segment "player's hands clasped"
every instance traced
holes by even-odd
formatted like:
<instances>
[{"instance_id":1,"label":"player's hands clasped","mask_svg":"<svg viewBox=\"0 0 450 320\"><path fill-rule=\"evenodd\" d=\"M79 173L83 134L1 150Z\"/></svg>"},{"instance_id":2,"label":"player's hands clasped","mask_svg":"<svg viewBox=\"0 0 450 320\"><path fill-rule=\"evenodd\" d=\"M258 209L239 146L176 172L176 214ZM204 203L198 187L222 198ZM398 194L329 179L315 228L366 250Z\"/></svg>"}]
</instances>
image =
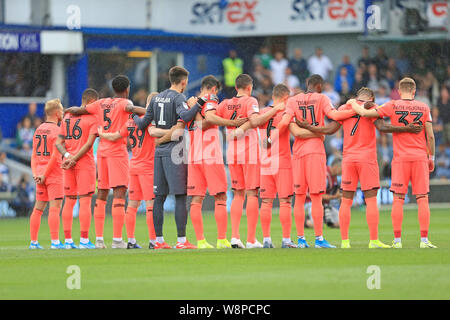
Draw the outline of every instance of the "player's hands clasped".
<instances>
[{"instance_id":1,"label":"player's hands clasped","mask_svg":"<svg viewBox=\"0 0 450 320\"><path fill-rule=\"evenodd\" d=\"M405 127L407 128L407 132L416 133L420 133L423 129L423 125L418 122L412 122L414 123L410 123Z\"/></svg>"},{"instance_id":2,"label":"player's hands clasped","mask_svg":"<svg viewBox=\"0 0 450 320\"><path fill-rule=\"evenodd\" d=\"M239 127L244 124L244 123L248 121L248 118L244 118L240 116L237 117L237 118L233 120L234 122L234 126Z\"/></svg>"}]
</instances>

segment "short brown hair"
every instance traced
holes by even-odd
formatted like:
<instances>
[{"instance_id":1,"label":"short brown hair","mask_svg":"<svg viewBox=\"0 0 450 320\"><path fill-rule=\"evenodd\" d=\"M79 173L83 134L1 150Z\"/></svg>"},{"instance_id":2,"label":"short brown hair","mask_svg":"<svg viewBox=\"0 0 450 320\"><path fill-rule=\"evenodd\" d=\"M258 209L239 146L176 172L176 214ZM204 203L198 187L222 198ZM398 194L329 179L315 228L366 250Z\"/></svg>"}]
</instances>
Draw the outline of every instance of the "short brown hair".
<instances>
[{"instance_id":1,"label":"short brown hair","mask_svg":"<svg viewBox=\"0 0 450 320\"><path fill-rule=\"evenodd\" d=\"M285 96L290 94L290 90L289 89L286 85L282 84L278 84L273 88L272 95L277 98L281 98Z\"/></svg>"},{"instance_id":2,"label":"short brown hair","mask_svg":"<svg viewBox=\"0 0 450 320\"><path fill-rule=\"evenodd\" d=\"M366 95L373 99L374 99L375 96L373 90L369 88L365 87L360 88L357 92L357 97L361 96L362 95Z\"/></svg>"},{"instance_id":3,"label":"short brown hair","mask_svg":"<svg viewBox=\"0 0 450 320\"><path fill-rule=\"evenodd\" d=\"M185 68L178 66L173 66L169 71L169 79L170 83L175 85L179 84L182 80L187 79L189 75L189 73Z\"/></svg>"},{"instance_id":4,"label":"short brown hair","mask_svg":"<svg viewBox=\"0 0 450 320\"><path fill-rule=\"evenodd\" d=\"M235 85L237 89L244 89L250 85L253 85L253 80L250 75L246 74L240 74L236 79L235 81Z\"/></svg>"},{"instance_id":5,"label":"short brown hair","mask_svg":"<svg viewBox=\"0 0 450 320\"><path fill-rule=\"evenodd\" d=\"M59 108L63 108L60 99L51 99L53 100L48 100L45 104L44 111L45 109L45 114L48 116L52 115L56 109L57 110Z\"/></svg>"},{"instance_id":6,"label":"short brown hair","mask_svg":"<svg viewBox=\"0 0 450 320\"><path fill-rule=\"evenodd\" d=\"M416 85L415 81L412 78L406 77L399 82L399 90L403 92L411 92L415 90L416 89Z\"/></svg>"},{"instance_id":7,"label":"short brown hair","mask_svg":"<svg viewBox=\"0 0 450 320\"><path fill-rule=\"evenodd\" d=\"M90 88L88 88L84 90L82 94L82 103L87 103L93 100L98 100L99 96L98 92L94 89Z\"/></svg>"}]
</instances>

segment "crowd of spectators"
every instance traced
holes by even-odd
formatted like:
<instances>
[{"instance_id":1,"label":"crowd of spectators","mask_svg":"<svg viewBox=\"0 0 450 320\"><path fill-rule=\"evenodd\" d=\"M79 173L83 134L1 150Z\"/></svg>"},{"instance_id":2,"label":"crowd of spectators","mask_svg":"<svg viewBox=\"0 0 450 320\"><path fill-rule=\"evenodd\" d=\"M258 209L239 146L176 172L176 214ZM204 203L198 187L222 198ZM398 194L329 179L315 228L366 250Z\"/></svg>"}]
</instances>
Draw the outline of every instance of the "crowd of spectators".
<instances>
[{"instance_id":1,"label":"crowd of spectators","mask_svg":"<svg viewBox=\"0 0 450 320\"><path fill-rule=\"evenodd\" d=\"M20 97L44 97L49 89L50 85L50 77L51 69L50 56L30 53L2 53L0 56L0 96L5 97L17 96Z\"/></svg>"},{"instance_id":2,"label":"crowd of spectators","mask_svg":"<svg viewBox=\"0 0 450 320\"><path fill-rule=\"evenodd\" d=\"M432 176L441 179L450 179L450 103L449 99L450 81L450 65L447 57L436 56L431 59L426 59L421 55L408 56L403 48L399 49L397 56L387 56L383 48L379 47L372 56L368 47L362 48L361 55L353 65L350 56L344 55L339 65L335 67L330 59L326 55L321 48L316 48L315 53L309 57L303 57L302 48L295 48L292 57L287 58L283 52L277 51L272 54L268 46L263 46L253 58L251 69L251 74L255 81L254 86L254 94L258 99L261 106L268 106L271 101L271 90L276 83L284 83L289 87L293 95L305 91L307 77L312 74L320 74L326 81L322 92L329 97L335 107L338 107L354 96L358 89L365 86L373 90L376 95L376 102L379 106L393 99L399 99L398 84L401 78L407 76L414 78L417 84L416 99L428 104L431 109L436 140L436 169ZM390 164L392 157L392 135L379 134L378 141L379 162L381 167L381 177L386 178L390 177ZM340 154L342 149L342 136L340 132L326 140L327 152L331 159Z\"/></svg>"}]
</instances>

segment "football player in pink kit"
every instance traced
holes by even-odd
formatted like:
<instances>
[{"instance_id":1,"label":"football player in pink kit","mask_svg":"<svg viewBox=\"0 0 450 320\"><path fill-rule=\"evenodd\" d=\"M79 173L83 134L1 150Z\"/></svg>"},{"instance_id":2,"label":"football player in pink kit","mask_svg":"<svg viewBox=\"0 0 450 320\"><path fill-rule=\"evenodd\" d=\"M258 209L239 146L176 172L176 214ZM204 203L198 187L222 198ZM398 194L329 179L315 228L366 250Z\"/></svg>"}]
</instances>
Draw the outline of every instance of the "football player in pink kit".
<instances>
[{"instance_id":1,"label":"football player in pink kit","mask_svg":"<svg viewBox=\"0 0 450 320\"><path fill-rule=\"evenodd\" d=\"M237 129L228 125L226 129L230 131L227 156L231 178L232 188L235 190L230 212L231 217L232 233L231 244L233 248L244 248L239 236L239 227L242 214L245 196L247 196L247 204L246 208L247 218L247 248L261 248L262 244L256 240L256 230L259 212L258 205L258 190L260 186L260 158L259 143L257 127L266 122L279 111L286 107L281 104L277 106L265 113L260 115L258 101L251 94L253 87L253 80L248 74L241 74L236 79L237 96L233 98L222 101L216 111L210 111L225 119L234 119L237 117L247 118L250 120Z\"/></svg>"},{"instance_id":2,"label":"football player in pink kit","mask_svg":"<svg viewBox=\"0 0 450 320\"><path fill-rule=\"evenodd\" d=\"M304 205L306 197L306 192L309 190L312 206L312 217L314 221L314 226L316 238L315 245L316 248L336 248L329 244L323 237L323 214L322 195L326 189L326 157L324 145L322 139L317 137L304 139L296 138L293 148L294 191L296 195L294 210L298 236L298 248L309 248L303 233L305 215L304 214ZM339 111L335 110L329 98L322 94L323 78L319 75L312 75L307 82L307 92L299 94L289 99L287 103L287 112L290 116L302 121L305 120L315 126L323 126L325 116L334 120L342 120L350 117L354 115L353 110ZM297 126L293 122L290 126Z\"/></svg>"},{"instance_id":3,"label":"football player in pink kit","mask_svg":"<svg viewBox=\"0 0 450 320\"><path fill-rule=\"evenodd\" d=\"M63 107L59 99L54 99L46 102L45 107L46 121L36 129L33 139L33 146L31 160L31 166L34 179L36 183L36 202L30 218L30 235L31 241L29 249L43 249L38 242L38 234L42 215L48 203L50 203L48 221L51 238L51 249L65 249L59 240L60 210L63 198L63 173L61 167L61 158L56 148L55 143L60 131L58 124L62 119L63 115Z\"/></svg>"},{"instance_id":4,"label":"football player in pink kit","mask_svg":"<svg viewBox=\"0 0 450 320\"><path fill-rule=\"evenodd\" d=\"M93 144L97 136L97 129L98 125L96 116L90 115L86 115L76 116L66 113L62 122L59 136L56 142L56 146L61 155L65 159L62 166L64 170L64 192L65 198L64 207L62 213L62 223L65 236L65 241L64 245L66 249L71 249L78 248L73 242L72 235L73 209L79 196L80 243L79 248L83 249L92 249L96 247L89 241L88 236L91 223L91 204L92 196L95 192L96 182L96 167L92 149ZM82 95L82 107L97 100L98 100L98 93L92 89L86 89Z\"/></svg>"},{"instance_id":5,"label":"football player in pink kit","mask_svg":"<svg viewBox=\"0 0 450 320\"><path fill-rule=\"evenodd\" d=\"M412 78L403 78L399 84L400 100L392 100L375 109L367 110L353 100L352 107L359 115L367 117L389 117L393 125L406 125L415 122L425 126L425 130L417 134L409 132L399 132L393 133L393 147L394 153L392 164L391 190L394 194L394 198L391 212L394 235L393 248L402 248L401 237L401 230L403 218L403 204L410 180L412 187L412 193L416 196L418 207L418 215L421 235L420 248L437 248L428 239L428 234L430 219L430 211L428 202L429 184L429 173L434 170L435 145L430 108L424 103L414 100L416 85Z\"/></svg>"},{"instance_id":6,"label":"football player in pink kit","mask_svg":"<svg viewBox=\"0 0 450 320\"><path fill-rule=\"evenodd\" d=\"M127 248L127 244L122 239L122 233L125 217L125 207L126 193L129 180L129 162L125 139L121 139L113 142L105 139L100 140L98 150L97 162L98 176L98 192L94 212L94 218L96 233L96 248L106 248L103 237L106 203L109 192L112 187L113 191L113 202L112 207L113 229L113 237L112 248ZM135 113L141 115L145 115L145 108L133 106L132 102L128 98L130 87L130 81L126 76L118 75L112 80L112 86L116 97L101 99L82 108L72 107L65 111L75 115L92 114L97 116L98 124L103 126L103 132L115 132L121 129L128 119L131 113Z\"/></svg>"}]
</instances>

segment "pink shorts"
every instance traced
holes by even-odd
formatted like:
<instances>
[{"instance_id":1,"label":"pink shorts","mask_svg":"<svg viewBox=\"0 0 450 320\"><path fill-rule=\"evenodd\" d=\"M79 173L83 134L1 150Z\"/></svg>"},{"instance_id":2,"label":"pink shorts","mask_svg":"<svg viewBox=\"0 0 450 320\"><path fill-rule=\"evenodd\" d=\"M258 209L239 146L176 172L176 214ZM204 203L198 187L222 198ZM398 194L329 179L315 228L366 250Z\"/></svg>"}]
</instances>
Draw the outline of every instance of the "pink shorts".
<instances>
[{"instance_id":1,"label":"pink shorts","mask_svg":"<svg viewBox=\"0 0 450 320\"><path fill-rule=\"evenodd\" d=\"M206 193L207 188L210 195L216 195L227 191L227 179L224 164L216 163L207 164L205 163L198 164L188 164L188 171L187 194L191 196L204 196Z\"/></svg>"},{"instance_id":2,"label":"pink shorts","mask_svg":"<svg viewBox=\"0 0 450 320\"><path fill-rule=\"evenodd\" d=\"M67 196L87 195L95 192L96 176L95 170L89 170L75 169L63 170L64 184L64 195Z\"/></svg>"},{"instance_id":3,"label":"pink shorts","mask_svg":"<svg viewBox=\"0 0 450 320\"><path fill-rule=\"evenodd\" d=\"M128 155L121 157L97 157L98 183L98 189L109 189L120 186L128 186L129 182L129 162Z\"/></svg>"},{"instance_id":4,"label":"pink shorts","mask_svg":"<svg viewBox=\"0 0 450 320\"><path fill-rule=\"evenodd\" d=\"M411 180L412 187L412 193L415 195L424 195L429 193L429 172L428 161L397 161L393 160L391 164L392 167L391 172L391 186L390 190L395 193L402 194L407 194L408 190L408 185Z\"/></svg>"},{"instance_id":5,"label":"pink shorts","mask_svg":"<svg viewBox=\"0 0 450 320\"><path fill-rule=\"evenodd\" d=\"M36 187L36 200L39 201L43 201L45 202L55 200L63 199L64 195L63 188L63 183L62 179L59 181L53 181L47 182L47 181L43 184L37 184Z\"/></svg>"},{"instance_id":6,"label":"pink shorts","mask_svg":"<svg viewBox=\"0 0 450 320\"><path fill-rule=\"evenodd\" d=\"M341 184L344 191L356 191L358 186L358 180L360 183L362 191L366 191L380 188L379 173L378 163L375 159L374 161L364 162L349 162L343 161L342 166L342 180Z\"/></svg>"},{"instance_id":7,"label":"pink shorts","mask_svg":"<svg viewBox=\"0 0 450 320\"><path fill-rule=\"evenodd\" d=\"M326 175L327 171L326 166L326 154L308 154L300 158L293 159L294 189L295 194L301 195L306 194L309 189L309 194L320 194L326 192Z\"/></svg>"},{"instance_id":8,"label":"pink shorts","mask_svg":"<svg viewBox=\"0 0 450 320\"><path fill-rule=\"evenodd\" d=\"M229 164L229 168L230 172L232 189L239 190L252 190L260 188L260 163L256 164Z\"/></svg>"},{"instance_id":9,"label":"pink shorts","mask_svg":"<svg viewBox=\"0 0 450 320\"><path fill-rule=\"evenodd\" d=\"M276 174L272 175L261 175L260 179L261 179L260 197L266 199L273 199L277 197L277 192L280 199L287 198L293 195L293 172L292 168L280 168Z\"/></svg>"},{"instance_id":10,"label":"pink shorts","mask_svg":"<svg viewBox=\"0 0 450 320\"><path fill-rule=\"evenodd\" d=\"M129 200L133 200L137 201L144 200L146 201L155 199L154 191L153 174L143 174L141 175L130 175L129 192Z\"/></svg>"}]
</instances>

